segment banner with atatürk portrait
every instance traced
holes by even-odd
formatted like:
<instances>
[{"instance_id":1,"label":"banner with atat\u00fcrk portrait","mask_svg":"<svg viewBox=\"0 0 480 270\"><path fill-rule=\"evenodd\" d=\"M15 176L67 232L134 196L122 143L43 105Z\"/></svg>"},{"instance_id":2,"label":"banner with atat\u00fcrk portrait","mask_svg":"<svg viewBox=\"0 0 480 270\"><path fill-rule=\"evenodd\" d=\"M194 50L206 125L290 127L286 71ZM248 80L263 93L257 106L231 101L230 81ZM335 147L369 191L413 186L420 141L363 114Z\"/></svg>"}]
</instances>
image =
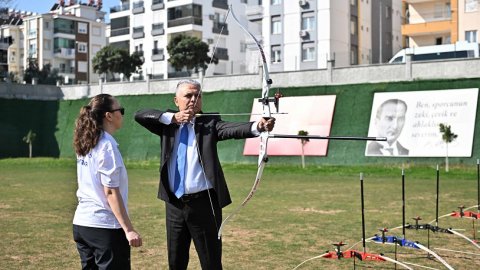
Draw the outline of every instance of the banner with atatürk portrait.
<instances>
[{"instance_id":1,"label":"banner with atat\u00fcrk portrait","mask_svg":"<svg viewBox=\"0 0 480 270\"><path fill-rule=\"evenodd\" d=\"M389 92L375 93L373 101L369 127L368 136L387 137L387 142L366 142L365 156L389 156L400 157L404 156L415 157L443 157L447 155L451 157L471 157L473 144L478 95L478 88L466 89L441 90L427 91ZM447 145L443 139L440 130L440 124L450 125L452 132L459 136Z\"/></svg>"}]
</instances>

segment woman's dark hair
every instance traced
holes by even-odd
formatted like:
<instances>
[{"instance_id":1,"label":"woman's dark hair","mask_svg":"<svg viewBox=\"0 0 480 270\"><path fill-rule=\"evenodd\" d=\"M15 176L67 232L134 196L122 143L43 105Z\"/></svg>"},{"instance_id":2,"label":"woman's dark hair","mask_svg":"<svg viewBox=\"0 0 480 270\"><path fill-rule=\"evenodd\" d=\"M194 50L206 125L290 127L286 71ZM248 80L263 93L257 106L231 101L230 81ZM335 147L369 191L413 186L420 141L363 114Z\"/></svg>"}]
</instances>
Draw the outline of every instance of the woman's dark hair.
<instances>
[{"instance_id":1,"label":"woman's dark hair","mask_svg":"<svg viewBox=\"0 0 480 270\"><path fill-rule=\"evenodd\" d=\"M77 155L84 156L88 154L97 144L103 130L103 118L105 117L105 113L111 111L114 100L112 96L108 94L99 94L91 99L88 105L81 108L79 115L76 119L73 140L74 149Z\"/></svg>"}]
</instances>

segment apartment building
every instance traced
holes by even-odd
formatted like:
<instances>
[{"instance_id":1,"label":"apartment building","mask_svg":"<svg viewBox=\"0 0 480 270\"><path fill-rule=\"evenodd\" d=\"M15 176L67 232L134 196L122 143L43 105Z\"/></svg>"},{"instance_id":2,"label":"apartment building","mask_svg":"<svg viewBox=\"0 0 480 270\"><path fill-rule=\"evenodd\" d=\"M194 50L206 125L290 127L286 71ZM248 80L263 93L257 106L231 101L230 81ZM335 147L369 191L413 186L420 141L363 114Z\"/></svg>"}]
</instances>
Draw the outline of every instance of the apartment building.
<instances>
[{"instance_id":1,"label":"apartment building","mask_svg":"<svg viewBox=\"0 0 480 270\"><path fill-rule=\"evenodd\" d=\"M170 39L178 35L196 36L210 45L210 52L216 45L215 56L220 60L217 65L211 64L206 71L207 75L220 74L244 73L246 69L245 64L244 36L240 34L232 34L230 21L225 21L230 3L237 12L244 13L244 9L239 0L232 1L222 0L205 1L197 0L180 0L176 1L158 0L142 0L136 1L122 0L119 5L110 8L110 25L109 44L116 47L128 49L130 53L136 51L142 53L144 60L141 76L134 75L132 79L143 79L147 76L154 79L161 79L188 75L185 70L178 72L168 64L168 58L167 45Z\"/></svg>"},{"instance_id":2,"label":"apartment building","mask_svg":"<svg viewBox=\"0 0 480 270\"><path fill-rule=\"evenodd\" d=\"M406 21L402 28L402 34L405 38L407 47L413 47L454 43L460 41L479 42L478 34L480 30L480 0L403 0Z\"/></svg>"},{"instance_id":3,"label":"apartment building","mask_svg":"<svg viewBox=\"0 0 480 270\"><path fill-rule=\"evenodd\" d=\"M249 20L249 29L261 38L271 60L271 71L287 71L326 68L328 61L334 60L335 67L386 62L394 53L402 48L401 31L402 2L391 0L352 0L348 1L302 0L298 1L276 0L263 1L259 0L244 0L247 5L246 15Z\"/></svg>"},{"instance_id":4,"label":"apartment building","mask_svg":"<svg viewBox=\"0 0 480 270\"><path fill-rule=\"evenodd\" d=\"M14 36L14 42L9 48L9 65L19 78L23 78L24 69L32 62L40 68L50 63L52 69L58 70L60 75L65 78L65 83L85 83L98 81L98 76L93 71L91 63L94 56L106 43L104 16L105 12L101 11L101 1L84 3L79 3L70 0L67 4L63 1L58 1L47 14L36 14L24 17L22 26L8 28Z\"/></svg>"},{"instance_id":5,"label":"apartment building","mask_svg":"<svg viewBox=\"0 0 480 270\"><path fill-rule=\"evenodd\" d=\"M23 68L20 59L22 51L12 50L8 50L13 43L15 48L23 48L22 44L23 38L21 30L23 21L23 17L31 15L33 14L22 11L10 10L6 8L2 8L0 11L0 76L4 78L8 78L10 73L15 74Z\"/></svg>"}]
</instances>

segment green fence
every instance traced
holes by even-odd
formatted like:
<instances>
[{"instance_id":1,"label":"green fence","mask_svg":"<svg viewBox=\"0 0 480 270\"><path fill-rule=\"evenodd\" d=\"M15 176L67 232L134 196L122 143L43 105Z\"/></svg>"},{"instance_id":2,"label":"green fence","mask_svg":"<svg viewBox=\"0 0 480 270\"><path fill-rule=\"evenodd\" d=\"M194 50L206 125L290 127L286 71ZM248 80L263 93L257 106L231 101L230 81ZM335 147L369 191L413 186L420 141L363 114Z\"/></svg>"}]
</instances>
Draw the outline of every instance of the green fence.
<instances>
[{"instance_id":1,"label":"green fence","mask_svg":"<svg viewBox=\"0 0 480 270\"><path fill-rule=\"evenodd\" d=\"M72 138L74 122L81 106L86 104L89 100L61 101L40 101L0 99L0 158L28 156L28 145L21 140L31 128L37 135L33 148L33 156L73 157ZM415 91L469 88L480 88L480 79L472 79L422 81L309 87L280 89L285 96L336 95L336 103L331 132L332 136L367 136L373 97L375 92ZM148 132L134 121L132 113L143 108L174 108L172 93L162 95L120 96L119 100L126 111L123 128L115 134L124 158L134 160L159 159L160 143L157 136ZM365 142L357 141L330 141L327 157L307 157L307 162L313 164L356 164L379 163L442 163L444 158L392 158L364 157ZM204 93L203 106L205 112L237 113L242 112L250 112L253 98L260 97L260 90L226 91ZM256 163L256 157L246 157L242 155L244 140L232 140L219 143L220 158L224 162ZM472 158L450 158L451 164L472 163L480 156L480 140L474 139ZM299 163L299 157L271 157L271 162L284 163ZM248 116L225 117L224 120L233 121L248 121ZM477 106L475 134L479 134L479 106Z\"/></svg>"}]
</instances>

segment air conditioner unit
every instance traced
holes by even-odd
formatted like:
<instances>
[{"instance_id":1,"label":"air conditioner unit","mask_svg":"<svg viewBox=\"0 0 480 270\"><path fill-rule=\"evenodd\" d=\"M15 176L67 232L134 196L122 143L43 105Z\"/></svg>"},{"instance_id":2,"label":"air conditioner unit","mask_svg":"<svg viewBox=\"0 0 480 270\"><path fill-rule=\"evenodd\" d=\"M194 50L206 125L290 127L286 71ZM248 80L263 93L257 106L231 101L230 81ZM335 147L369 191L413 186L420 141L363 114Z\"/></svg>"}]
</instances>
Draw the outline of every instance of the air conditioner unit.
<instances>
[{"instance_id":1,"label":"air conditioner unit","mask_svg":"<svg viewBox=\"0 0 480 270\"><path fill-rule=\"evenodd\" d=\"M207 41L208 44L213 44L214 40L213 38L208 38Z\"/></svg>"},{"instance_id":2,"label":"air conditioner unit","mask_svg":"<svg viewBox=\"0 0 480 270\"><path fill-rule=\"evenodd\" d=\"M212 20L216 19L215 18L215 15L211 14L210 16L209 14L209 19Z\"/></svg>"},{"instance_id":3,"label":"air conditioner unit","mask_svg":"<svg viewBox=\"0 0 480 270\"><path fill-rule=\"evenodd\" d=\"M299 5L303 7L303 6L307 5L307 0L299 0Z\"/></svg>"},{"instance_id":4,"label":"air conditioner unit","mask_svg":"<svg viewBox=\"0 0 480 270\"><path fill-rule=\"evenodd\" d=\"M308 31L304 30L300 30L299 34L300 36L300 37L304 38L308 37Z\"/></svg>"}]
</instances>

